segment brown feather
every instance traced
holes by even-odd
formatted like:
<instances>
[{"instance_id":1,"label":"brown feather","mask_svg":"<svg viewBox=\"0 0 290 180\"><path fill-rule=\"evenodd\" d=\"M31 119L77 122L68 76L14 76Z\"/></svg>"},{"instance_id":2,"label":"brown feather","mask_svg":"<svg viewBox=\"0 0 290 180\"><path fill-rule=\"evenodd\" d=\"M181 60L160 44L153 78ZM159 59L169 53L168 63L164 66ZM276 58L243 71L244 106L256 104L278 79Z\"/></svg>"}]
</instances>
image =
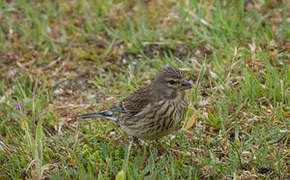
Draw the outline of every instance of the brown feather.
<instances>
[{"instance_id":1,"label":"brown feather","mask_svg":"<svg viewBox=\"0 0 290 180\"><path fill-rule=\"evenodd\" d=\"M110 119L113 119L116 124L129 135L144 139L156 139L169 134L174 131L180 128L180 122L184 120L188 105L185 97L185 93L183 85L186 81L183 72L176 68L168 67L158 74L150 84L138 90L122 100L118 105L111 108L111 111L83 115L83 117L102 117ZM191 86L187 83L186 87L190 88Z\"/></svg>"},{"instance_id":2,"label":"brown feather","mask_svg":"<svg viewBox=\"0 0 290 180\"><path fill-rule=\"evenodd\" d=\"M134 115L138 113L149 103L150 103L151 99L149 95L150 91L148 87L148 86L145 87L140 89L135 92L130 94L127 98L123 99L120 103L120 105L124 110L126 113L130 113L130 114Z\"/></svg>"}]
</instances>

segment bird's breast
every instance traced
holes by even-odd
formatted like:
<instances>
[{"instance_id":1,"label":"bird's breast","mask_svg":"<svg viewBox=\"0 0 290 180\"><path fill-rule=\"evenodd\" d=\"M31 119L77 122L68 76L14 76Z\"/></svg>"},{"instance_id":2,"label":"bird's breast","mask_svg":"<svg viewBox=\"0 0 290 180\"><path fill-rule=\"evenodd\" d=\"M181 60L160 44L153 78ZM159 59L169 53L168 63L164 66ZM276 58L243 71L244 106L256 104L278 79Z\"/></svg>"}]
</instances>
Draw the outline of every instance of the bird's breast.
<instances>
[{"instance_id":1,"label":"bird's breast","mask_svg":"<svg viewBox=\"0 0 290 180\"><path fill-rule=\"evenodd\" d=\"M178 129L180 126L180 122L184 120L188 105L186 99L182 96L178 96L173 99L168 99L156 101L151 103L147 105L143 108L136 114L132 116L128 114L124 113L119 117L121 128L130 135L145 139L155 139L167 135L173 131Z\"/></svg>"}]
</instances>

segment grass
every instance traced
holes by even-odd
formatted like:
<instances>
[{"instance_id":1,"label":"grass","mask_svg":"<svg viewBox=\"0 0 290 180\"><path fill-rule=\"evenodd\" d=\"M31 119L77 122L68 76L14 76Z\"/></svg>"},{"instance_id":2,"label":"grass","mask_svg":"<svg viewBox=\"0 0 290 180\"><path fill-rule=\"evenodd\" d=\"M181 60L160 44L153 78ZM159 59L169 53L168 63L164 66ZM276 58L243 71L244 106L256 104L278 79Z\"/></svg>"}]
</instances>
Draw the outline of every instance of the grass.
<instances>
[{"instance_id":1,"label":"grass","mask_svg":"<svg viewBox=\"0 0 290 180\"><path fill-rule=\"evenodd\" d=\"M117 0L101 1L32 1L20 0L18 1L0 1L0 173L0 179L38 179L42 178L61 179L216 179L268 179L272 178L285 179L289 178L289 96L290 79L289 62L289 41L290 37L289 14L289 4L285 1L190 1L121 1ZM141 149L129 144L129 138L111 122L102 119L92 120L82 120L74 118L78 114L106 109L133 91L147 84L162 69L164 64L182 68L195 83L195 87L187 94L190 104L183 132L177 132L160 140L168 148L169 154L161 153L152 142L145 142L145 148ZM23 108L18 108L23 103Z\"/></svg>"}]
</instances>

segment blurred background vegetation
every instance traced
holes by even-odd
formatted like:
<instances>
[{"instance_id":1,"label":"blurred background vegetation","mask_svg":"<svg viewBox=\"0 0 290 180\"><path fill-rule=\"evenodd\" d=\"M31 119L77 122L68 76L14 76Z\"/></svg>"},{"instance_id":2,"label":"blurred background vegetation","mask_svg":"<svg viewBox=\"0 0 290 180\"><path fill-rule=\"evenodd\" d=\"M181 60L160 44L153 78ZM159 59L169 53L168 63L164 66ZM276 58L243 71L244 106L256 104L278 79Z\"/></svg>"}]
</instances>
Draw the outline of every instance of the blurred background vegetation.
<instances>
[{"instance_id":1,"label":"blurred background vegetation","mask_svg":"<svg viewBox=\"0 0 290 180\"><path fill-rule=\"evenodd\" d=\"M285 0L211 0L207 1L191 0L164 0L160 1L146 0L129 1L111 0L65 0L61 1L43 0L0 1L0 179L124 179L224 179L289 178L289 89L290 35L289 2ZM162 69L164 64L181 68L194 83L195 87L187 95L191 103L183 130L160 140L168 148L169 154L162 152L151 142L143 142L145 149L140 149L134 146L128 152L129 138L112 123L104 119L90 120L79 120L74 117L81 113L106 109L126 96L132 91L149 83L156 73Z\"/></svg>"}]
</instances>

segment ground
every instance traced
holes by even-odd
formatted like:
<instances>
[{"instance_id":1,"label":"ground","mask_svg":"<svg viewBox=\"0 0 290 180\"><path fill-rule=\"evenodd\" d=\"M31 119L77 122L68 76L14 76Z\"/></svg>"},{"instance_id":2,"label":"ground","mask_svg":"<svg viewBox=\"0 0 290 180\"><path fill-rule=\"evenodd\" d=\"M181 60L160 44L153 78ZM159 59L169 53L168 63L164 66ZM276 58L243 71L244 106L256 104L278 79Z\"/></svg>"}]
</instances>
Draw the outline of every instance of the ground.
<instances>
[{"instance_id":1,"label":"ground","mask_svg":"<svg viewBox=\"0 0 290 180\"><path fill-rule=\"evenodd\" d=\"M145 0L131 1L109 0L54 1L50 0L42 1L11 0L0 2L0 179L133 179L261 179L272 178L289 179L289 123L290 33L289 4L286 0L228 1L221 0L213 1L166 0L162 1ZM160 150L156 142L144 141L142 149L133 144L128 154L129 137L110 121L103 119L90 119L82 120L74 117L79 114L103 110L124 98L131 92L147 84L166 64L181 68L194 83L194 88L186 94L190 104L182 130L159 140L169 152Z\"/></svg>"}]
</instances>

